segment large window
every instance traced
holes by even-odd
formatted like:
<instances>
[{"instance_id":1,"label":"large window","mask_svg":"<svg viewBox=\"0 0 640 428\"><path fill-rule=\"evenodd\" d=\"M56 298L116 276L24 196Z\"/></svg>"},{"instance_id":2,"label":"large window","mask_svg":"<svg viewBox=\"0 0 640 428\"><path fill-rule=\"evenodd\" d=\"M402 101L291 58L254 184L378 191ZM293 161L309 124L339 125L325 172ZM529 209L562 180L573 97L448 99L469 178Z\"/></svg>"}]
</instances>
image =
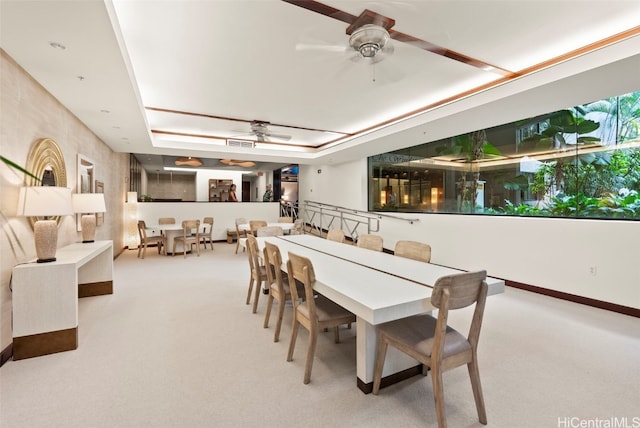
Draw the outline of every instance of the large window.
<instances>
[{"instance_id":1,"label":"large window","mask_svg":"<svg viewBox=\"0 0 640 428\"><path fill-rule=\"evenodd\" d=\"M640 220L640 91L507 124L375 156L369 157L369 210L380 211L489 214L587 218L607 218Z\"/></svg>"}]
</instances>

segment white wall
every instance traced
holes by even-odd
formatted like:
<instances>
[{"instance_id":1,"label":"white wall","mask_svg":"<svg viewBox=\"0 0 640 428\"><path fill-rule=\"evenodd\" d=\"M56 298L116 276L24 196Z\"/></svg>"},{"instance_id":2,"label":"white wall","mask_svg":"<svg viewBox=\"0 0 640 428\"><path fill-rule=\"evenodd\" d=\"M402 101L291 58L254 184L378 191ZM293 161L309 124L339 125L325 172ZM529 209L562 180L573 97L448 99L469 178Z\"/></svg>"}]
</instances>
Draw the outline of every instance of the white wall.
<instances>
[{"instance_id":1,"label":"white wall","mask_svg":"<svg viewBox=\"0 0 640 428\"><path fill-rule=\"evenodd\" d=\"M384 247L392 250L398 239L409 239L427 242L432 246L432 262L462 269L486 269L491 276L640 309L640 223L629 221L606 221L437 214L397 214L406 218L420 218L413 224L395 219L381 218L380 234L384 239ZM325 166L299 166L300 202L310 200L367 211L367 173L366 160L339 165ZM596 275L589 273L592 267L596 267Z\"/></svg>"}]
</instances>

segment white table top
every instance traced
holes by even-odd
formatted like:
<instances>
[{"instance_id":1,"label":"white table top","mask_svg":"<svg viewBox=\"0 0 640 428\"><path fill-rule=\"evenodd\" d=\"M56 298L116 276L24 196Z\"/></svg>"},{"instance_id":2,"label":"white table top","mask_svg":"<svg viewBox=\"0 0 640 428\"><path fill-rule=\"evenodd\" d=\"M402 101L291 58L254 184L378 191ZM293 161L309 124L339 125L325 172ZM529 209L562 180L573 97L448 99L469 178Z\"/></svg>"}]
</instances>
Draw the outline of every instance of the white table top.
<instances>
[{"instance_id":1,"label":"white table top","mask_svg":"<svg viewBox=\"0 0 640 428\"><path fill-rule=\"evenodd\" d=\"M83 265L93 258L96 255L113 247L113 241L109 240L98 240L93 242L87 243L78 242L56 249L56 261L45 263L35 263L35 259L29 263L22 264L14 266L14 269L22 269L38 267L43 267L70 264L78 266L78 267Z\"/></svg>"},{"instance_id":2,"label":"white table top","mask_svg":"<svg viewBox=\"0 0 640 428\"><path fill-rule=\"evenodd\" d=\"M426 286L433 286L438 278L443 276L462 272L463 271L443 266L418 261L402 257L398 257L388 253L362 249L353 245L348 245L306 234L307 235L292 235L280 237L283 239L312 249L374 269L383 271L389 274L410 280ZM489 295L504 292L504 280L488 277L486 281L489 287Z\"/></svg>"},{"instance_id":3,"label":"white table top","mask_svg":"<svg viewBox=\"0 0 640 428\"><path fill-rule=\"evenodd\" d=\"M290 230L294 227L294 223L288 223L272 222L268 222L266 227L276 226L280 227L285 231ZM246 231L250 230L250 226L247 222L246 224L239 224L238 227L239 230L246 230Z\"/></svg>"},{"instance_id":4,"label":"white table top","mask_svg":"<svg viewBox=\"0 0 640 428\"><path fill-rule=\"evenodd\" d=\"M439 276L461 271L364 249L323 239L310 235L295 235L290 237L286 236L257 238L261 249L265 246L263 242L268 241L278 246L282 255L283 263L287 261L289 252L308 257L313 263L316 276L315 288L322 294L341 305L369 323L373 325L433 310L430 300L432 290L431 286ZM504 282L492 278L493 293L500 293L504 288ZM401 276L397 274L401 269L406 269ZM364 262L351 261L348 257ZM333 250L333 255L325 250Z\"/></svg>"}]
</instances>

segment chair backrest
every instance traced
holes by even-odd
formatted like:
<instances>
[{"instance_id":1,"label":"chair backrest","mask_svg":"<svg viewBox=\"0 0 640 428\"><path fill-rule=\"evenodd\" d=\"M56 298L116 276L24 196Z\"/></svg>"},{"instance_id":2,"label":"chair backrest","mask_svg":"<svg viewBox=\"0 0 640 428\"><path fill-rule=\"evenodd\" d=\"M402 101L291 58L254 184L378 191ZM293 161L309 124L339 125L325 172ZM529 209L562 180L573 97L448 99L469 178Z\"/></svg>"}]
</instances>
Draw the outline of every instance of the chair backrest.
<instances>
[{"instance_id":1,"label":"chair backrest","mask_svg":"<svg viewBox=\"0 0 640 428\"><path fill-rule=\"evenodd\" d=\"M421 242L415 241L405 240L401 240L396 243L394 251L394 255L420 261L426 262L430 262L431 256L431 249L430 245Z\"/></svg>"},{"instance_id":2,"label":"chair backrest","mask_svg":"<svg viewBox=\"0 0 640 428\"><path fill-rule=\"evenodd\" d=\"M359 236L357 242L357 247L364 248L376 251L383 251L383 240L381 236L370 234L364 234Z\"/></svg>"},{"instance_id":3,"label":"chair backrest","mask_svg":"<svg viewBox=\"0 0 640 428\"><path fill-rule=\"evenodd\" d=\"M210 236L212 233L214 222L214 221L213 217L204 217L203 222L203 224L205 224L209 226L205 228L204 233L205 234Z\"/></svg>"},{"instance_id":4,"label":"chair backrest","mask_svg":"<svg viewBox=\"0 0 640 428\"><path fill-rule=\"evenodd\" d=\"M200 238L199 237L200 220L184 220L181 224L183 231L183 238L192 237Z\"/></svg>"},{"instance_id":5,"label":"chair backrest","mask_svg":"<svg viewBox=\"0 0 640 428\"><path fill-rule=\"evenodd\" d=\"M303 232L303 220L301 219L296 219L290 233L293 234L302 234Z\"/></svg>"},{"instance_id":6,"label":"chair backrest","mask_svg":"<svg viewBox=\"0 0 640 428\"><path fill-rule=\"evenodd\" d=\"M140 219L137 223L138 228L139 236L141 240L141 243L145 241L147 237L146 230L146 225L145 221L141 220Z\"/></svg>"},{"instance_id":7,"label":"chair backrest","mask_svg":"<svg viewBox=\"0 0 640 428\"><path fill-rule=\"evenodd\" d=\"M172 217L164 217L158 219L158 224L174 224L176 223L176 219Z\"/></svg>"},{"instance_id":8,"label":"chair backrest","mask_svg":"<svg viewBox=\"0 0 640 428\"><path fill-rule=\"evenodd\" d=\"M289 252L288 257L287 266L289 286L295 311L298 305L299 297L304 297L309 313L309 318L313 320L317 318L314 295L313 286L316 280L315 274L312 263L308 258ZM298 296L296 281L298 281L304 285L305 296Z\"/></svg>"},{"instance_id":9,"label":"chair backrest","mask_svg":"<svg viewBox=\"0 0 640 428\"><path fill-rule=\"evenodd\" d=\"M278 222L281 223L292 223L294 222L292 217L279 217Z\"/></svg>"},{"instance_id":10,"label":"chair backrest","mask_svg":"<svg viewBox=\"0 0 640 428\"><path fill-rule=\"evenodd\" d=\"M259 253L259 248L258 243L256 239L253 235L248 234L247 237L246 245L250 268L252 275L258 275L260 270Z\"/></svg>"},{"instance_id":11,"label":"chair backrest","mask_svg":"<svg viewBox=\"0 0 640 428\"><path fill-rule=\"evenodd\" d=\"M339 229L332 229L327 232L327 234L326 239L337 242L344 243L346 239L343 230Z\"/></svg>"},{"instance_id":12,"label":"chair backrest","mask_svg":"<svg viewBox=\"0 0 640 428\"><path fill-rule=\"evenodd\" d=\"M282 257L278 246L269 242L265 242L264 255L264 262L267 274L267 280L269 284L275 286L278 290L281 296L285 296L282 274Z\"/></svg>"},{"instance_id":13,"label":"chair backrest","mask_svg":"<svg viewBox=\"0 0 640 428\"><path fill-rule=\"evenodd\" d=\"M256 236L257 230L258 228L267 226L267 222L263 220L250 220L249 223L250 228L250 232L255 236Z\"/></svg>"},{"instance_id":14,"label":"chair backrest","mask_svg":"<svg viewBox=\"0 0 640 428\"><path fill-rule=\"evenodd\" d=\"M246 231L240 231L239 226L241 224L247 224L248 222L246 218L236 218L235 221L235 225L237 236L238 238L242 236L246 236Z\"/></svg>"},{"instance_id":15,"label":"chair backrest","mask_svg":"<svg viewBox=\"0 0 640 428\"><path fill-rule=\"evenodd\" d=\"M282 227L276 226L264 226L266 227L261 227L257 229L257 236L261 237L272 236L281 236L283 235L283 231Z\"/></svg>"},{"instance_id":16,"label":"chair backrest","mask_svg":"<svg viewBox=\"0 0 640 428\"><path fill-rule=\"evenodd\" d=\"M486 270L481 271L467 272L440 277L436 282L431 297L431 302L433 306L439 309L436 330L436 334L445 334L448 315L448 311L467 307L476 302L476 305L470 327L469 332L468 339L471 345L475 348L477 347L488 289L486 281ZM440 340L436 338L436 343L439 348L437 352L442 352L442 347L444 342L443 338Z\"/></svg>"}]
</instances>

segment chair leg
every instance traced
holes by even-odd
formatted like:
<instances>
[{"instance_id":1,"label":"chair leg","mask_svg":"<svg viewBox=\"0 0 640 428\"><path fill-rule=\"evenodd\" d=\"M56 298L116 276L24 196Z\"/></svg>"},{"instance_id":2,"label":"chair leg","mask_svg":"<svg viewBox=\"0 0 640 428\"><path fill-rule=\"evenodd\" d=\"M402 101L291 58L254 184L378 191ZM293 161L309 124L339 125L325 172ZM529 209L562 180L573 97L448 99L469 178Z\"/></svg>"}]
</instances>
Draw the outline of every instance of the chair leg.
<instances>
[{"instance_id":1,"label":"chair leg","mask_svg":"<svg viewBox=\"0 0 640 428\"><path fill-rule=\"evenodd\" d=\"M317 330L310 330L309 333L309 340L306 359L305 362L305 370L303 383L307 385L310 381L310 378L314 357L318 334Z\"/></svg>"},{"instance_id":2,"label":"chair leg","mask_svg":"<svg viewBox=\"0 0 640 428\"><path fill-rule=\"evenodd\" d=\"M261 291L262 285L262 280L257 280L256 283L256 287L254 291L254 297L253 308L252 312L256 314L257 310L258 302Z\"/></svg>"},{"instance_id":3,"label":"chair leg","mask_svg":"<svg viewBox=\"0 0 640 428\"><path fill-rule=\"evenodd\" d=\"M274 299L272 293L270 293L268 297L267 306L265 314L265 318L263 326L264 328L268 328L270 319L270 316Z\"/></svg>"},{"instance_id":4,"label":"chair leg","mask_svg":"<svg viewBox=\"0 0 640 428\"><path fill-rule=\"evenodd\" d=\"M235 254L237 254L238 253L240 236L238 235L237 234L236 245Z\"/></svg>"},{"instance_id":5,"label":"chair leg","mask_svg":"<svg viewBox=\"0 0 640 428\"><path fill-rule=\"evenodd\" d=\"M140 258L142 246L142 244L141 242L138 246L138 248L137 257Z\"/></svg>"},{"instance_id":6,"label":"chair leg","mask_svg":"<svg viewBox=\"0 0 640 428\"><path fill-rule=\"evenodd\" d=\"M142 259L144 259L146 254L146 249L147 247L146 242L143 246L142 257Z\"/></svg>"},{"instance_id":7,"label":"chair leg","mask_svg":"<svg viewBox=\"0 0 640 428\"><path fill-rule=\"evenodd\" d=\"M253 275L250 280L248 292L246 301L246 305L248 305L250 304L252 291L253 290L254 280Z\"/></svg>"},{"instance_id":8,"label":"chair leg","mask_svg":"<svg viewBox=\"0 0 640 428\"><path fill-rule=\"evenodd\" d=\"M285 307L285 302L281 301L278 301L278 308L277 319L276 328L274 334L274 342L278 342L282 324Z\"/></svg>"},{"instance_id":9,"label":"chair leg","mask_svg":"<svg viewBox=\"0 0 640 428\"><path fill-rule=\"evenodd\" d=\"M372 394L377 395L380 388L382 374L388 346L387 342L383 338L379 336L377 345L375 361L373 378L374 380Z\"/></svg>"},{"instance_id":10,"label":"chair leg","mask_svg":"<svg viewBox=\"0 0 640 428\"><path fill-rule=\"evenodd\" d=\"M469 374L471 381L474 398L476 405L479 421L483 424L487 425L487 419L479 373L479 370L477 362L474 358L471 362L467 364Z\"/></svg>"},{"instance_id":11,"label":"chair leg","mask_svg":"<svg viewBox=\"0 0 640 428\"><path fill-rule=\"evenodd\" d=\"M446 428L446 412L444 400L444 395L442 377L442 370L438 367L431 367L432 377L432 383L435 405L438 424L438 428Z\"/></svg>"},{"instance_id":12,"label":"chair leg","mask_svg":"<svg viewBox=\"0 0 640 428\"><path fill-rule=\"evenodd\" d=\"M289 347L287 356L287 360L288 362L292 361L296 342L299 325L298 321L295 318L295 313L293 323L292 330Z\"/></svg>"}]
</instances>

